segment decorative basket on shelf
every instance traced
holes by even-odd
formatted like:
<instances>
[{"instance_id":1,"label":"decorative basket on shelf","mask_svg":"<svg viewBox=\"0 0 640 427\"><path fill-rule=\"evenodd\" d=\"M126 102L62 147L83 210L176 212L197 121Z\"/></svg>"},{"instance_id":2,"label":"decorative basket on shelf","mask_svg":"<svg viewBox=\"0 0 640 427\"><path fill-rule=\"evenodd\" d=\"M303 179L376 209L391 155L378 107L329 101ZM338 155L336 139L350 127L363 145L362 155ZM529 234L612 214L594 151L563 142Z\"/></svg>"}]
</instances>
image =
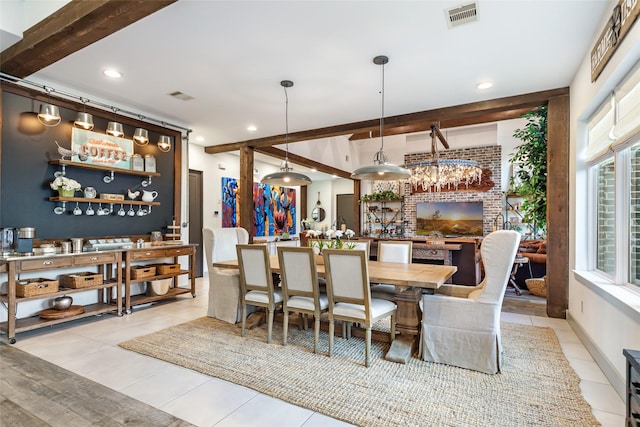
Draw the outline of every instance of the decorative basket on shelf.
<instances>
[{"instance_id":1,"label":"decorative basket on shelf","mask_svg":"<svg viewBox=\"0 0 640 427\"><path fill-rule=\"evenodd\" d=\"M534 278L526 279L525 282L528 289L531 294L542 297L546 297L547 292L546 279L546 275L542 278Z\"/></svg>"}]
</instances>

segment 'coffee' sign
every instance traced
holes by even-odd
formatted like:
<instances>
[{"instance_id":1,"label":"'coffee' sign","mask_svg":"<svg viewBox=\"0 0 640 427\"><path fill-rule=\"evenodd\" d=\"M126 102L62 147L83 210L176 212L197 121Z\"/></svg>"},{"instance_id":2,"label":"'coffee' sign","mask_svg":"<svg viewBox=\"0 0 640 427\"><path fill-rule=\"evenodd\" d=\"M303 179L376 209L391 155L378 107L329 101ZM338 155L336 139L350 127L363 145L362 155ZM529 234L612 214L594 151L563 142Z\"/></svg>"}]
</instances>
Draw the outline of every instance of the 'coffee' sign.
<instances>
[{"instance_id":1,"label":"'coffee' sign","mask_svg":"<svg viewBox=\"0 0 640 427\"><path fill-rule=\"evenodd\" d=\"M131 169L131 156L134 150L133 141L128 139L116 137L109 135L73 128L72 133L72 149L74 153L72 161L96 165L105 166L122 169Z\"/></svg>"},{"instance_id":2,"label":"'coffee' sign","mask_svg":"<svg viewBox=\"0 0 640 427\"><path fill-rule=\"evenodd\" d=\"M601 34L591 52L591 73L592 83L596 80L627 33L640 13L640 0L621 0L613 10L611 17L606 27Z\"/></svg>"}]
</instances>

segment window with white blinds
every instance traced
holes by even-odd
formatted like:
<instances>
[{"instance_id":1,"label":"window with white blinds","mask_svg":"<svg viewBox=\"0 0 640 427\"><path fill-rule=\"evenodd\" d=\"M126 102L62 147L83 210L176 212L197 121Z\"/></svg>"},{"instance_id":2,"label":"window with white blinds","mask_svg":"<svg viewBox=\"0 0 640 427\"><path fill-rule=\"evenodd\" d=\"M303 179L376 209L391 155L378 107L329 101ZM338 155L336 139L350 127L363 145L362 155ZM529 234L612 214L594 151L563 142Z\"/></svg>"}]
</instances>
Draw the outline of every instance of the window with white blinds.
<instances>
[{"instance_id":1,"label":"window with white blinds","mask_svg":"<svg viewBox=\"0 0 640 427\"><path fill-rule=\"evenodd\" d=\"M588 127L589 131L587 153L587 162L597 162L607 155L615 151L617 146L622 149L629 145L633 136L640 132L640 61L630 73L617 87L608 99L589 120Z\"/></svg>"},{"instance_id":2,"label":"window with white blinds","mask_svg":"<svg viewBox=\"0 0 640 427\"><path fill-rule=\"evenodd\" d=\"M587 161L590 173L593 178L589 198L592 216L593 247L589 248L593 256L592 269L611 278L613 283L640 286L640 62L634 68L590 119L588 125L588 136Z\"/></svg>"}]
</instances>

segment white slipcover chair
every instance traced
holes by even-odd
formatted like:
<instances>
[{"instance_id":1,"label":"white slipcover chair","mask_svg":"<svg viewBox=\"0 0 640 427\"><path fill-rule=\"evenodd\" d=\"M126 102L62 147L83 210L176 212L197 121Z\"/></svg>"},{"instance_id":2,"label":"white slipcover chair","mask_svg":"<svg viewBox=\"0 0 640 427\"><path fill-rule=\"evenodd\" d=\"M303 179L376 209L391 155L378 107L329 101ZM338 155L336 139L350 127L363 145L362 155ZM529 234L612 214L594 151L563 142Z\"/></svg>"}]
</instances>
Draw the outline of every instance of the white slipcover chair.
<instances>
[{"instance_id":1,"label":"white slipcover chair","mask_svg":"<svg viewBox=\"0 0 640 427\"><path fill-rule=\"evenodd\" d=\"M377 251L377 260L383 262L391 262L408 264L412 262L412 257L413 241L379 241ZM372 284L371 291L373 298L379 298L394 301L396 290L394 285L386 284Z\"/></svg>"},{"instance_id":2,"label":"white slipcover chair","mask_svg":"<svg viewBox=\"0 0 640 427\"><path fill-rule=\"evenodd\" d=\"M240 321L241 315L240 293L239 270L212 267L213 262L237 259L236 244L247 244L249 239L248 232L243 228L237 228L222 228L213 230L208 228L203 228L203 240L208 268L209 288L208 316L234 324Z\"/></svg>"},{"instance_id":3,"label":"white slipcover chair","mask_svg":"<svg viewBox=\"0 0 640 427\"><path fill-rule=\"evenodd\" d=\"M331 249L323 250L329 302L329 351L327 355L331 356L334 338L335 320L361 324L365 329L365 366L369 367L370 363L371 329L374 322L390 316L390 336L392 341L395 336L395 326L396 304L390 301L371 298L368 269L368 262L365 250Z\"/></svg>"},{"instance_id":4,"label":"white slipcover chair","mask_svg":"<svg viewBox=\"0 0 640 427\"><path fill-rule=\"evenodd\" d=\"M485 272L484 280L476 287L453 285L444 285L443 294L424 295L422 302L423 316L420 349L424 360L456 366L495 375L500 369L502 348L500 329L500 313L505 291L521 237L520 233L512 230L500 230L491 233L483 239L480 249Z\"/></svg>"}]
</instances>

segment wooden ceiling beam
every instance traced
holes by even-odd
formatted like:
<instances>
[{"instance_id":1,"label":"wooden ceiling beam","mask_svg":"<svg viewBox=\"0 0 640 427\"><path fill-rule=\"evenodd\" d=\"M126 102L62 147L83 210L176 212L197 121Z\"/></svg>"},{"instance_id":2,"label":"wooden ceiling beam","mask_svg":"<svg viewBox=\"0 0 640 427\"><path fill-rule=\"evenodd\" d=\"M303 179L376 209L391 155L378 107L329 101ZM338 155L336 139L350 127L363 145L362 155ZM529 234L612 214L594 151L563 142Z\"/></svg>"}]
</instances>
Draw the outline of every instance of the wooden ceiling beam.
<instances>
[{"instance_id":1,"label":"wooden ceiling beam","mask_svg":"<svg viewBox=\"0 0 640 427\"><path fill-rule=\"evenodd\" d=\"M441 127L445 127L442 123L463 123L467 125L489 122L489 117L510 117L511 112L521 112L547 103L550 98L569 94L569 88L562 88L544 91L466 104L462 105L418 112L384 118L385 128L394 128L408 126L428 126L428 130L434 121L441 121ZM364 134L368 135L379 129L379 119L374 119L363 121L292 133L288 135L288 143L298 142L343 135ZM285 144L285 134L280 135L205 147L205 153L213 154L239 150L241 147L250 146L256 148Z\"/></svg>"},{"instance_id":2,"label":"wooden ceiling beam","mask_svg":"<svg viewBox=\"0 0 640 427\"><path fill-rule=\"evenodd\" d=\"M296 164L303 165L310 168L315 168L317 171L347 179L351 179L351 173L340 169L335 168L302 156L289 152L288 157L289 161ZM287 154L286 151L275 147L262 147L254 149L256 152L284 160Z\"/></svg>"},{"instance_id":3,"label":"wooden ceiling beam","mask_svg":"<svg viewBox=\"0 0 640 427\"><path fill-rule=\"evenodd\" d=\"M173 3L178 0L156 0L152 1L136 0L94 0L90 1L72 0L54 13L25 31L21 40L0 53L0 70L15 77L24 78L97 41Z\"/></svg>"},{"instance_id":4,"label":"wooden ceiling beam","mask_svg":"<svg viewBox=\"0 0 640 427\"><path fill-rule=\"evenodd\" d=\"M449 118L443 118L440 122L440 128L445 129L478 124L494 122L511 119L518 118L523 114L531 110L532 106L523 108L480 115L469 115L465 117ZM397 135L430 131L432 122L425 122L400 126L390 126L385 123L384 130L384 136ZM351 141L362 140L379 137L379 129L369 132L355 133L348 139Z\"/></svg>"}]
</instances>

